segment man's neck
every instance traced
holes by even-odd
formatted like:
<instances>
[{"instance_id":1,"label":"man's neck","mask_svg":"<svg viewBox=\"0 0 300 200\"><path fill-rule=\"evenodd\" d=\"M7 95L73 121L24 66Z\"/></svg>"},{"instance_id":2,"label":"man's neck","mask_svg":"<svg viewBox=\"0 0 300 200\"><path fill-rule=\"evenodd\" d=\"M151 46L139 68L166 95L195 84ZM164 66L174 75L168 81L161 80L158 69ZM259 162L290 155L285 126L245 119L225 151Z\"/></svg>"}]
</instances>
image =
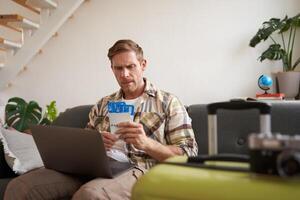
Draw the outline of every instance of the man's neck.
<instances>
[{"instance_id":1,"label":"man's neck","mask_svg":"<svg viewBox=\"0 0 300 200\"><path fill-rule=\"evenodd\" d=\"M141 96L143 93L145 89L146 84L144 80L143 79L143 83L142 86L138 88L135 92L131 93L123 93L123 98L126 100L135 99Z\"/></svg>"}]
</instances>

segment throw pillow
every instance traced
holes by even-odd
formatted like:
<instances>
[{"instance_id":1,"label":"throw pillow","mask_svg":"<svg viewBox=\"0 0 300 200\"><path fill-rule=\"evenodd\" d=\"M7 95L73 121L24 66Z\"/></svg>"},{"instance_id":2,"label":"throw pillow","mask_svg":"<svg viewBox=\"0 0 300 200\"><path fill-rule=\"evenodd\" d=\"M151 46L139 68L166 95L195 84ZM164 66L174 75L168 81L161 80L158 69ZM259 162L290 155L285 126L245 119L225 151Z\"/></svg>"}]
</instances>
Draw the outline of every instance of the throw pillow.
<instances>
[{"instance_id":1,"label":"throw pillow","mask_svg":"<svg viewBox=\"0 0 300 200\"><path fill-rule=\"evenodd\" d=\"M44 166L41 158L35 143L32 136L28 134L22 133L16 130L11 130L0 128L0 138L2 141L4 147L5 157L7 163L15 173L19 174L23 174L33 169L38 168Z\"/></svg>"}]
</instances>

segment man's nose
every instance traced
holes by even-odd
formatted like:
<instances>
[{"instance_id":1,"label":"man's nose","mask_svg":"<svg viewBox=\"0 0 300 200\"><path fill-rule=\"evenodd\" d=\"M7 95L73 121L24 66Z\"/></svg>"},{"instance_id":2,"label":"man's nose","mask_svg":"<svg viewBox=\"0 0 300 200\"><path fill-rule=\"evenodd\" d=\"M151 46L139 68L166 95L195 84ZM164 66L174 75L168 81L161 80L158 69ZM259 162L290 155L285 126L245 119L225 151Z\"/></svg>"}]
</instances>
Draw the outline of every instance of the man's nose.
<instances>
[{"instance_id":1,"label":"man's nose","mask_svg":"<svg viewBox=\"0 0 300 200\"><path fill-rule=\"evenodd\" d=\"M129 70L125 68L122 70L121 76L124 77L128 77L129 75Z\"/></svg>"}]
</instances>

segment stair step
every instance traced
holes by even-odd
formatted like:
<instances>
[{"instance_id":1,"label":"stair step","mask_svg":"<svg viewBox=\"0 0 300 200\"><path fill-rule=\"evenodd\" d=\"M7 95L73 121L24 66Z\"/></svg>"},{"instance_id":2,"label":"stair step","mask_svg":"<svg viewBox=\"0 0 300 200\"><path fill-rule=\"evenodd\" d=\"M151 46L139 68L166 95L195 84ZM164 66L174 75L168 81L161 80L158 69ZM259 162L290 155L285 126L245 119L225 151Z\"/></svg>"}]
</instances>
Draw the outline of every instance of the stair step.
<instances>
[{"instance_id":1,"label":"stair step","mask_svg":"<svg viewBox=\"0 0 300 200\"><path fill-rule=\"evenodd\" d=\"M21 16L16 14L10 14L8 15L0 15L0 24L1 24L14 27L26 29L37 29L39 28L39 24Z\"/></svg>"},{"instance_id":2,"label":"stair step","mask_svg":"<svg viewBox=\"0 0 300 200\"><path fill-rule=\"evenodd\" d=\"M26 8L38 14L40 14L40 10L38 9L53 9L57 8L58 4L53 0L11 0Z\"/></svg>"},{"instance_id":3,"label":"stair step","mask_svg":"<svg viewBox=\"0 0 300 200\"><path fill-rule=\"evenodd\" d=\"M40 11L37 9L31 6L26 3L28 1L26 0L11 0L18 4L34 12L38 14L40 14Z\"/></svg>"},{"instance_id":4,"label":"stair step","mask_svg":"<svg viewBox=\"0 0 300 200\"><path fill-rule=\"evenodd\" d=\"M48 8L53 9L57 8L58 4L53 0L28 0L25 2L29 5L34 6L32 7L44 8Z\"/></svg>"},{"instance_id":5,"label":"stair step","mask_svg":"<svg viewBox=\"0 0 300 200\"><path fill-rule=\"evenodd\" d=\"M0 48L9 49L18 49L22 47L22 44L20 43L8 40L5 39L0 37Z\"/></svg>"}]
</instances>

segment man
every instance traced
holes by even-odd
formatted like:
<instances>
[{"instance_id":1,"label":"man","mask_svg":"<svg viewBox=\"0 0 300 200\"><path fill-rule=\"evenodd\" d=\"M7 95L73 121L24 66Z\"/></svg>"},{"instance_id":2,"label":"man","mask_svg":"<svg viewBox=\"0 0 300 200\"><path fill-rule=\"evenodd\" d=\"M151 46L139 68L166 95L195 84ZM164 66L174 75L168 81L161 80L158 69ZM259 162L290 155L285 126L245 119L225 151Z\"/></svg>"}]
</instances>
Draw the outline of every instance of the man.
<instances>
[{"instance_id":1,"label":"man","mask_svg":"<svg viewBox=\"0 0 300 200\"><path fill-rule=\"evenodd\" d=\"M119 40L109 49L108 56L111 62L111 68L120 87L119 91L103 98L93 107L89 115L90 120L87 126L89 128L98 130L102 135L105 147L110 157L121 162L132 162L136 167L128 171L113 179L108 179L98 178L82 185L78 191L74 194L73 199L129 199L132 187L136 180L158 161L162 161L172 156L185 154L191 156L197 154L197 146L191 125L191 121L184 107L177 98L173 95L158 89L143 76L143 74L147 66L147 62L144 58L142 48L137 44L130 40ZM108 102L124 101L135 106L133 121L117 123L118 130L114 133L110 133L110 114L108 111ZM38 172L45 175L50 173L56 177L55 181L63 180L65 186L68 186L68 192L62 191L59 193L71 193L81 185L82 181L75 178L61 174L52 170L48 170L48 172ZM8 187L6 194L7 200L10 197L16 197L13 194L17 187L17 182L30 182L29 178L25 179L22 176L15 179ZM27 188L23 185L23 197L29 199L37 199L41 196L33 196L31 193L39 195L45 191L45 186L41 186L44 190L35 191L33 188L29 193ZM34 171L27 177L32 178ZM59 187L60 190L66 189ZM121 158L120 155L126 155Z\"/></svg>"}]
</instances>

